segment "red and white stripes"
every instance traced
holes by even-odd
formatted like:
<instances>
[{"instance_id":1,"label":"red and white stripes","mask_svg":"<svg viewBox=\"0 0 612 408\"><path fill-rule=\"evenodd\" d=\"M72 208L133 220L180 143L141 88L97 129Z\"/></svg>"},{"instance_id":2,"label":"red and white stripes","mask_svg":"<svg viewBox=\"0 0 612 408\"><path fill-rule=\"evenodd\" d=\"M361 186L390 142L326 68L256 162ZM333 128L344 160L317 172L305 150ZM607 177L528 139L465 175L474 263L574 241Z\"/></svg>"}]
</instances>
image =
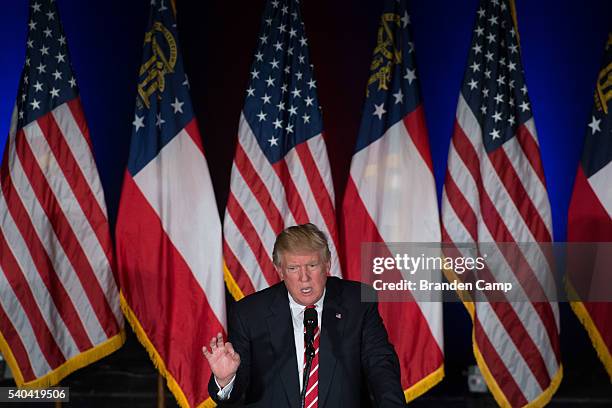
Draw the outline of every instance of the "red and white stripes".
<instances>
[{"instance_id":1,"label":"red and white stripes","mask_svg":"<svg viewBox=\"0 0 612 408\"><path fill-rule=\"evenodd\" d=\"M21 129L16 129L17 120L15 111L1 171L0 214L0 287L2 291L0 298L0 329L8 348L1 351L7 356L18 385L42 385L54 383L76 369L117 349L122 343L123 318L119 305L119 294L112 270L112 251L103 193L93 157L87 128L79 100L75 99L63 104ZM82 358L80 362L70 361L81 354L98 348L97 356Z\"/></svg>"},{"instance_id":2,"label":"red and white stripes","mask_svg":"<svg viewBox=\"0 0 612 408\"><path fill-rule=\"evenodd\" d=\"M491 153L487 153L483 144L481 128L462 95L460 94L454 133L449 151L447 171L442 200L443 241L455 243L502 242L507 243L550 242L552 238L551 213L543 173L533 119L518 127L516 136ZM548 398L560 381L561 371L559 348L559 312L555 302L478 302L469 305L474 323L474 336L476 356L490 388L501 405L517 407ZM546 252L535 244L525 249L521 248L512 260L505 250L494 251L487 260L488 270L496 280L519 281L514 274L519 264L543 290L550 288L550 267Z\"/></svg>"},{"instance_id":3,"label":"red and white stripes","mask_svg":"<svg viewBox=\"0 0 612 408\"><path fill-rule=\"evenodd\" d=\"M307 388L304 401L304 406L307 408L318 408L318 391L319 369L319 360L320 338L320 330L316 326L313 344L315 352L311 365ZM306 363L306 355L304 358L304 370Z\"/></svg>"},{"instance_id":4,"label":"red and white stripes","mask_svg":"<svg viewBox=\"0 0 612 408\"><path fill-rule=\"evenodd\" d=\"M228 269L240 292L233 296L240 297L255 292L279 281L272 263L271 251L277 234L288 226L310 222L317 225L329 238L333 261L331 275L341 276L338 260L333 187L325 143L322 135L316 136L290 150L279 162L271 164L262 151L246 119L241 115L237 148L232 170L230 189L224 221L224 256Z\"/></svg>"}]
</instances>

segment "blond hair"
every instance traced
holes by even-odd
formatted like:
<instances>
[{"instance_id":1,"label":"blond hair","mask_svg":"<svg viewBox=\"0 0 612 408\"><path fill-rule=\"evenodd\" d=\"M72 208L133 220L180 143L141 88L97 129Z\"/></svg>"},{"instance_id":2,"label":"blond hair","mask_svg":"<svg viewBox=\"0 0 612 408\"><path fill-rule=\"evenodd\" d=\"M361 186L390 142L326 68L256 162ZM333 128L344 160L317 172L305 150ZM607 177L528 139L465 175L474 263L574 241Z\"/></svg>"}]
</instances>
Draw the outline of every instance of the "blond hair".
<instances>
[{"instance_id":1,"label":"blond hair","mask_svg":"<svg viewBox=\"0 0 612 408\"><path fill-rule=\"evenodd\" d=\"M279 267L281 262L280 258L283 253L294 253L308 251L320 251L322 259L325 263L330 262L331 256L326 235L312 223L305 224L288 227L279 234L276 239L273 250L273 262L275 266Z\"/></svg>"}]
</instances>

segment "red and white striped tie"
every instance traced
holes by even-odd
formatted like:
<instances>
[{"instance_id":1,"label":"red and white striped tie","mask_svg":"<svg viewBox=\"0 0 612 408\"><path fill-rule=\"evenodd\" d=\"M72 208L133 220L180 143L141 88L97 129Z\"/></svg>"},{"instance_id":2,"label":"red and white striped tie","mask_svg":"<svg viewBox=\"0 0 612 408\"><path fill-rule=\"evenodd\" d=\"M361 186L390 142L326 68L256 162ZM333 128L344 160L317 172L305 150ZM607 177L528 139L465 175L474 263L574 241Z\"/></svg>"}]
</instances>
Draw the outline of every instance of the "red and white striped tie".
<instances>
[{"instance_id":1,"label":"red and white striped tie","mask_svg":"<svg viewBox=\"0 0 612 408\"><path fill-rule=\"evenodd\" d=\"M315 354L313 358L308 383L304 407L307 408L318 408L318 379L319 357L319 349L320 331L318 327L315 327L314 336L314 342ZM306 344L304 344L304 370L306 365ZM306 306L306 309L315 308L315 305Z\"/></svg>"}]
</instances>

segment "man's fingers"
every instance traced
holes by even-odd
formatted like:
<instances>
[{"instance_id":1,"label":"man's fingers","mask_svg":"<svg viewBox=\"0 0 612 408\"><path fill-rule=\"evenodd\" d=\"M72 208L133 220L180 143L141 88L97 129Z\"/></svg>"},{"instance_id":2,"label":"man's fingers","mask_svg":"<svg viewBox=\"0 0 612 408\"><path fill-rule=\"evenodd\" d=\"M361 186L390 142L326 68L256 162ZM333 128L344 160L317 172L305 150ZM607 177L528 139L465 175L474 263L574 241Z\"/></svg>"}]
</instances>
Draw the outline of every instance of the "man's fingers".
<instances>
[{"instance_id":1,"label":"man's fingers","mask_svg":"<svg viewBox=\"0 0 612 408\"><path fill-rule=\"evenodd\" d=\"M216 338L217 347L223 347L224 343L222 334L219 332L218 331Z\"/></svg>"},{"instance_id":2,"label":"man's fingers","mask_svg":"<svg viewBox=\"0 0 612 408\"><path fill-rule=\"evenodd\" d=\"M240 355L236 352L235 352L229 356L234 361L238 363L240 363L241 359L240 360Z\"/></svg>"},{"instance_id":3,"label":"man's fingers","mask_svg":"<svg viewBox=\"0 0 612 408\"><path fill-rule=\"evenodd\" d=\"M231 348L231 343L227 343L230 347L229 349L226 349L226 344L224 343L222 334L219 332L216 336L210 339L209 349L205 346L202 347L202 351L205 357L210 360L213 356L220 353L225 354L226 352L231 354L235 353L232 346Z\"/></svg>"},{"instance_id":4,"label":"man's fingers","mask_svg":"<svg viewBox=\"0 0 612 408\"><path fill-rule=\"evenodd\" d=\"M230 358L235 361L238 362L240 362L240 357L238 353L234 350L233 346L230 342L226 342L228 343L225 343L225 347L229 354Z\"/></svg>"}]
</instances>

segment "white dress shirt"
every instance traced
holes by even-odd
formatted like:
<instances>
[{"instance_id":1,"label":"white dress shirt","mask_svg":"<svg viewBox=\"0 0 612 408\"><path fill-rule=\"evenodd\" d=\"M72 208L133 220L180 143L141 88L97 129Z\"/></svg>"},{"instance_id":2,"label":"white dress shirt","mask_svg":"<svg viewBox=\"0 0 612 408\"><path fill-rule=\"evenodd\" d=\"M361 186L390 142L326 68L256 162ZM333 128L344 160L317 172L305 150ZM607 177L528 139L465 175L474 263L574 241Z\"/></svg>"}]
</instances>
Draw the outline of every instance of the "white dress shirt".
<instances>
[{"instance_id":1,"label":"white dress shirt","mask_svg":"<svg viewBox=\"0 0 612 408\"><path fill-rule=\"evenodd\" d=\"M297 363L300 388L302 390L304 363L304 323L303 325L304 312L306 307L296 302L288 292L288 296L292 319ZM215 380L217 387L219 387L218 395L219 399L223 400L229 398L234 385L235 375L227 386L221 388L216 379ZM321 330L322 314L325 295L325 288L323 294L321 297L315 304L318 317L318 322L319 334Z\"/></svg>"},{"instance_id":2,"label":"white dress shirt","mask_svg":"<svg viewBox=\"0 0 612 408\"><path fill-rule=\"evenodd\" d=\"M305 306L299 304L294 300L290 294L288 294L293 324L296 355L299 379L300 391L302 388L304 364L304 326L303 322L304 316ZM322 315L325 293L325 289L322 296L315 304L318 317L318 327L320 333L321 327Z\"/></svg>"}]
</instances>

